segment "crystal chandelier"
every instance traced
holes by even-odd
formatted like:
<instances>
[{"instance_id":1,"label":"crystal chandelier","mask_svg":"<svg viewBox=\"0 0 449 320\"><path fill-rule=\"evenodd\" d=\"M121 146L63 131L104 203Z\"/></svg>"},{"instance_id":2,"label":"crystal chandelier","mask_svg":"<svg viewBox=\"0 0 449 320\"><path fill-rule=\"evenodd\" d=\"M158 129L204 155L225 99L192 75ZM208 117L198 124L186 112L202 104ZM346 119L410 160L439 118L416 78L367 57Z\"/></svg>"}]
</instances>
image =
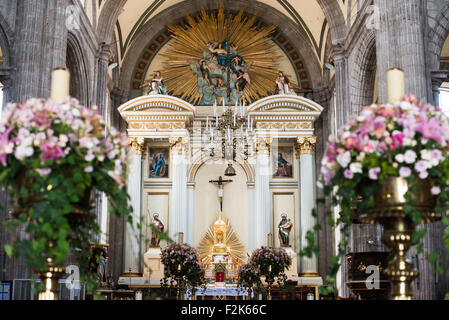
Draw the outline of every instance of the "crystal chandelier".
<instances>
[{"instance_id":1,"label":"crystal chandelier","mask_svg":"<svg viewBox=\"0 0 449 320\"><path fill-rule=\"evenodd\" d=\"M214 157L217 148L221 148L222 158L226 159L228 166L225 171L224 176L235 176L236 172L233 166L238 151L244 160L248 160L248 150L250 142L250 134L253 130L253 121L249 116L245 117L245 101L243 104L239 104L237 99L234 108L226 106L224 98L223 100L223 112L220 116L217 109L217 103L215 100L213 107L215 121L210 121L208 116L206 120L206 130L205 141L209 140L210 157ZM247 125L245 128L245 122Z\"/></svg>"}]
</instances>

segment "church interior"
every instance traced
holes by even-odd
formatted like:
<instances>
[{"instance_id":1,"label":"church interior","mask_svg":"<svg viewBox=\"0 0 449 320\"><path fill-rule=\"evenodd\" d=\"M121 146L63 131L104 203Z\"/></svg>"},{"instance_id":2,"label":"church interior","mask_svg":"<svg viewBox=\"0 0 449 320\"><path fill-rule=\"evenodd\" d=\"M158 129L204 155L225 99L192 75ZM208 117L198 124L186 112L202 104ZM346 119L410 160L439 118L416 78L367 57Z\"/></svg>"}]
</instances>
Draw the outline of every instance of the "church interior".
<instances>
[{"instance_id":1,"label":"church interior","mask_svg":"<svg viewBox=\"0 0 449 320\"><path fill-rule=\"evenodd\" d=\"M330 136L337 138L342 127L366 106L388 102L393 85L387 81L391 70L402 70L404 93L410 93L449 114L449 2L441 0L67 0L0 0L0 105L5 114L8 103L22 103L29 98L52 98L58 72L70 75L66 93L84 106L96 106L105 125L127 136L130 165L125 184L132 210L132 222L110 213L111 199L100 192L95 192L95 216L100 232L93 237L101 256L95 271L99 284L98 293L109 300L184 299L213 299L356 300L391 299L392 286L386 272L390 259L382 225L354 222L348 226L347 240L341 248L343 235L339 227L328 223L328 218L339 220L343 210L328 197L320 207L317 203L326 196L321 185L321 168ZM449 297L449 255L443 236L449 232L442 220L416 226L418 230L426 229L420 251L415 244L407 252L407 264L417 272L409 282L413 291L407 298L419 300L438 300ZM38 276L23 257L9 255L4 247L25 234L24 228L12 231L0 226L0 300L38 300L34 285ZM241 271L260 247L286 254L291 266L282 273L290 288L284 292L267 274L260 282L263 291L240 290ZM160 282L168 273L164 258L175 244L194 250L204 274L203 289L181 288L181 263L168 293ZM83 300L91 298L83 284L70 287L60 278L57 292L60 300ZM9 222L15 203L3 187L0 192L0 222ZM320 288L330 286L328 274L338 255L340 266L333 277L333 292L325 295ZM311 241L308 231L313 229L319 252L310 256L303 254ZM77 261L70 253L63 266L67 271L77 267ZM377 278L369 288L367 269L376 265ZM437 262L427 259L428 252L436 252L441 258Z\"/></svg>"}]
</instances>

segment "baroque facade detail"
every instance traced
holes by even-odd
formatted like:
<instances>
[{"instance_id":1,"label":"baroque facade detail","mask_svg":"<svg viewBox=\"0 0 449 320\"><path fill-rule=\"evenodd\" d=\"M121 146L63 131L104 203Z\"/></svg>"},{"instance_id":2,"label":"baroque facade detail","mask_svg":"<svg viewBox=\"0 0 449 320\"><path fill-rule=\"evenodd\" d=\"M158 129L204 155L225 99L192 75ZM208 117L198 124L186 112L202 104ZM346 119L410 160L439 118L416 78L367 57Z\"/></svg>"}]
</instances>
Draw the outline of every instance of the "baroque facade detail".
<instances>
[{"instance_id":1,"label":"baroque facade detail","mask_svg":"<svg viewBox=\"0 0 449 320\"><path fill-rule=\"evenodd\" d=\"M129 138L128 139L128 143L134 151L135 153L143 156L145 152L145 139L142 137L131 137Z\"/></svg>"}]
</instances>

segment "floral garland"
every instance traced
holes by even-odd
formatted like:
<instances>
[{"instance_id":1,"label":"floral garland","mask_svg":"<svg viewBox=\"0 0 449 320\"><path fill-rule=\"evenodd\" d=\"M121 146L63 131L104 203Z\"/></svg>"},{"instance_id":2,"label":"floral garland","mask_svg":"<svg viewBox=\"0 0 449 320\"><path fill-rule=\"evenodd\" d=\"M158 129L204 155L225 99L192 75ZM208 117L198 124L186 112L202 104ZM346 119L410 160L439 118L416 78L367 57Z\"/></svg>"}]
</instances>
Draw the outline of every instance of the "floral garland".
<instances>
[{"instance_id":1,"label":"floral garland","mask_svg":"<svg viewBox=\"0 0 449 320\"><path fill-rule=\"evenodd\" d=\"M342 216L335 221L330 211L326 212L331 226L341 225L342 240L339 246L339 255L333 258L333 266L326 280L331 284L335 282L335 275L340 267L339 262L346 249L348 229L351 222L350 217L356 203L358 212L364 212L372 203L372 195L388 176L405 178L411 187L405 198L410 201L412 192L416 191L414 184L417 179L428 179L432 185L431 193L437 197L437 212L444 212L449 204L449 119L440 109L429 104L418 101L414 95L407 95L403 100L393 104L381 104L364 107L358 116L352 117L339 131L337 139L330 137L325 154L322 159L321 176L318 186L323 188L326 196L332 195L332 205L341 207ZM309 244L300 254L310 256L319 252L312 231L308 231L306 237ZM416 225L421 222L421 213L411 205L404 206L404 210ZM425 236L425 230L415 232L412 242L417 243ZM434 262L440 259L437 253L431 252L428 256L429 261ZM449 250L449 226L445 232L444 240ZM448 215L443 215L442 223L449 224ZM423 243L417 246L419 252L423 251ZM313 231L320 230L321 226L316 224ZM327 286L327 292L333 291L332 286ZM319 199L317 204L323 204L325 199ZM437 271L443 271L437 265ZM326 289L321 293L326 295ZM316 210L312 213L316 217Z\"/></svg>"},{"instance_id":2,"label":"floral garland","mask_svg":"<svg viewBox=\"0 0 449 320\"><path fill-rule=\"evenodd\" d=\"M30 99L21 104L8 104L3 112L0 122L0 184L8 188L11 196L15 201L12 221L4 226L13 230L19 224L26 223L26 232L31 236L27 239L20 239L12 245L6 245L5 249L9 256L20 255L25 257L29 266L36 270L43 270L49 257L57 264L64 262L71 248L80 248L74 252L80 257L81 273L88 269L87 262L91 252L90 245L92 235L101 232L93 214L81 214L92 209L90 197L92 190L103 191L109 199L109 211L118 216L126 216L129 222L131 209L128 203L128 195L124 186L126 179L128 165L127 158L127 136L112 128L107 128L96 108L88 108L80 105L76 99L68 99L62 102L40 99ZM83 217L73 221L72 217Z\"/></svg>"}]
</instances>

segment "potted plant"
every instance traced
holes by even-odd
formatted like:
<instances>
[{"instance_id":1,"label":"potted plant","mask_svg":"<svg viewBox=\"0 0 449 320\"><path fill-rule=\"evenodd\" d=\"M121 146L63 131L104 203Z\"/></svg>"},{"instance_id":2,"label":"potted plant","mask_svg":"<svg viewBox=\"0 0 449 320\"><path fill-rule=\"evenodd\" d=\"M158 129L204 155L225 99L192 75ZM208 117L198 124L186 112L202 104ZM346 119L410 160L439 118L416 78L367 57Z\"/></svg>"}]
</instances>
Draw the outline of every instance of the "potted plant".
<instances>
[{"instance_id":1,"label":"potted plant","mask_svg":"<svg viewBox=\"0 0 449 320\"><path fill-rule=\"evenodd\" d=\"M185 243L177 243L173 242L161 251L161 261L164 266L164 277L161 281L163 286L167 287L169 282L172 283L176 280L177 286L177 298L178 300L185 286L191 286L193 291L194 291L196 287L201 286L205 281L204 277L205 273L203 266L199 264L198 254L196 249ZM191 293L194 297L194 292Z\"/></svg>"},{"instance_id":2,"label":"potted plant","mask_svg":"<svg viewBox=\"0 0 449 320\"><path fill-rule=\"evenodd\" d=\"M393 249L396 255L390 263L387 271L392 282L394 299L408 299L412 296L410 282L418 274L405 258L405 253L412 244L416 244L425 235L425 231L415 231L416 225L442 219L445 224L449 224L449 217L440 215L449 204L449 120L439 108L419 101L412 95L406 95L405 98L395 103L373 105L363 108L359 115L353 117L340 130L337 139L330 137L321 168L321 186L326 196L332 195L332 204L341 206L341 217L335 221L328 211L330 226L340 225L343 239L339 246L339 255L333 259L334 265L326 279L330 284L334 282L341 258L345 253L347 233L352 220L351 213L357 212L359 221L363 223L378 223L384 226L382 241ZM301 253L309 256L319 250L314 243L314 233L308 230L307 237L310 245ZM440 257L435 253L429 253L428 260L435 263ZM446 228L444 240L449 249L449 228ZM331 284L321 293L326 294L333 290ZM418 244L418 251L422 253L422 244ZM323 204L324 198L318 201Z\"/></svg>"},{"instance_id":3,"label":"potted plant","mask_svg":"<svg viewBox=\"0 0 449 320\"><path fill-rule=\"evenodd\" d=\"M5 226L11 229L23 225L28 236L16 240L13 244L4 246L8 256L17 255L25 257L27 264L41 277L41 283L46 283L50 274L53 288L40 293L40 299L57 299L57 292L49 292L57 289L57 280L64 272L63 265L71 249L78 259L82 278L88 268L87 264L91 254L91 238L100 232L93 209L95 201L92 196L94 190L104 192L109 200L109 212L118 216L125 216L130 221L131 208L128 204L128 196L125 186L127 167L127 137L113 128L107 128L96 108L82 107L77 100L68 98L62 102L56 102L50 99L30 99L20 104L9 104L3 112L0 124L0 184L5 187L14 203L12 209L12 220Z\"/></svg>"},{"instance_id":4,"label":"potted plant","mask_svg":"<svg viewBox=\"0 0 449 320\"><path fill-rule=\"evenodd\" d=\"M251 256L249 263L257 266L258 272L260 276L264 276L266 281L268 285L268 300L271 300L271 292L272 286L275 280L280 286L284 286L287 282L287 277L285 271L290 267L292 262L290 257L287 253L285 249L281 248L276 248L264 246L255 250Z\"/></svg>"}]
</instances>

